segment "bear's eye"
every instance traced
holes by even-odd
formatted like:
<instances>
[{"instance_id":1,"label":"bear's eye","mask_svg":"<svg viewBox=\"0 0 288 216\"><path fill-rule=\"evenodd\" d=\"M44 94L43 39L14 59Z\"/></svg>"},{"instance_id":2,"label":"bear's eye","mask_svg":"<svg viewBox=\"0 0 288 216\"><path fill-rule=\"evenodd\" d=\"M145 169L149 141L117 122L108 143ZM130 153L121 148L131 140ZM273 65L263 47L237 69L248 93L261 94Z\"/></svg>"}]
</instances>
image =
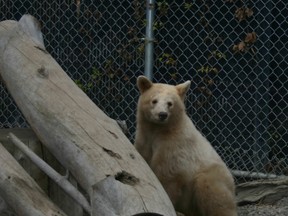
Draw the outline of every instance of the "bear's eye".
<instances>
[{"instance_id":1,"label":"bear's eye","mask_svg":"<svg viewBox=\"0 0 288 216\"><path fill-rule=\"evenodd\" d=\"M156 104L158 102L157 99L153 99L155 100L152 100L152 104Z\"/></svg>"},{"instance_id":2,"label":"bear's eye","mask_svg":"<svg viewBox=\"0 0 288 216\"><path fill-rule=\"evenodd\" d=\"M172 102L168 102L167 104L169 108L170 107L173 105Z\"/></svg>"}]
</instances>

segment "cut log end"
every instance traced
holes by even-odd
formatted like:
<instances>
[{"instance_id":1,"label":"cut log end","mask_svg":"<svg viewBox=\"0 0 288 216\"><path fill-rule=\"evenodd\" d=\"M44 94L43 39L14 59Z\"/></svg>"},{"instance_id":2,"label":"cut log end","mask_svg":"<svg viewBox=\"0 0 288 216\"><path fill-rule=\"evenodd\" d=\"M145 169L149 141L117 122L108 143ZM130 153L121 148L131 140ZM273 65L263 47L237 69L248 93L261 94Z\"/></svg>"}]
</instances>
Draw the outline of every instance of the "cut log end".
<instances>
[{"instance_id":1,"label":"cut log end","mask_svg":"<svg viewBox=\"0 0 288 216\"><path fill-rule=\"evenodd\" d=\"M42 35L40 22L34 17L32 15L26 14L24 15L23 15L19 21L19 25L21 30L30 37L40 50L45 50L45 47L43 37Z\"/></svg>"}]
</instances>

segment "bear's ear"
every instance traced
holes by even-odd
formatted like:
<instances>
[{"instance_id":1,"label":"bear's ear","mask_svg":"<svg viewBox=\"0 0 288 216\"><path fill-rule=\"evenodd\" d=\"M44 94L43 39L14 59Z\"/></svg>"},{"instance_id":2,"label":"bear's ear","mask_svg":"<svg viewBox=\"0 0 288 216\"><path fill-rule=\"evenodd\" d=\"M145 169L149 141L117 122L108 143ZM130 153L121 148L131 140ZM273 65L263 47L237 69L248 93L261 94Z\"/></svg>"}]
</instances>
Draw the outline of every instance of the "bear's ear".
<instances>
[{"instance_id":1,"label":"bear's ear","mask_svg":"<svg viewBox=\"0 0 288 216\"><path fill-rule=\"evenodd\" d=\"M178 93L182 100L184 100L187 92L188 92L189 89L191 84L191 81L185 81L187 82L177 85L176 84L176 88L178 92Z\"/></svg>"},{"instance_id":2,"label":"bear's ear","mask_svg":"<svg viewBox=\"0 0 288 216\"><path fill-rule=\"evenodd\" d=\"M137 79L137 86L141 94L148 90L148 89L152 87L153 83L147 78L144 76L139 76Z\"/></svg>"}]
</instances>

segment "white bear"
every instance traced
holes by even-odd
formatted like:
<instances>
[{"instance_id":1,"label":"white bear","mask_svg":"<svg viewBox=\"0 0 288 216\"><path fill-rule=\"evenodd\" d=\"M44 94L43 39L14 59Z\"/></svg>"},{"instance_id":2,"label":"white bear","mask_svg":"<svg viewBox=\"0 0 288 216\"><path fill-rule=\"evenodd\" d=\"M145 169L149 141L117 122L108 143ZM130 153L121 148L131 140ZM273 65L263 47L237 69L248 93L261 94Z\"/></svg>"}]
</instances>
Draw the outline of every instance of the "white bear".
<instances>
[{"instance_id":1,"label":"white bear","mask_svg":"<svg viewBox=\"0 0 288 216\"><path fill-rule=\"evenodd\" d=\"M153 83L144 76L139 76L137 80L137 86L140 92L137 110L137 126L136 131L135 146L138 151L143 157L157 176L170 198L174 206L176 211L182 213L186 216L237 216L237 208L235 200L235 186L233 177L225 164L208 141L196 128L186 113L185 108L184 101L186 94L190 87L191 82L189 81L175 86L166 84Z\"/></svg>"}]
</instances>

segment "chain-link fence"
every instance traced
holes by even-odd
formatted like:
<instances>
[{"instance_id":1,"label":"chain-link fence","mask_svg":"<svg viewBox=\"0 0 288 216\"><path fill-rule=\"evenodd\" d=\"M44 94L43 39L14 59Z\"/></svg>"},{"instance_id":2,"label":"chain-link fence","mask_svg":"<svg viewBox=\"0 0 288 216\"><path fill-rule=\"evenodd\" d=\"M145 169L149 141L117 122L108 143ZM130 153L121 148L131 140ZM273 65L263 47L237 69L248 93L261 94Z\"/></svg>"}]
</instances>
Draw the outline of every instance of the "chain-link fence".
<instances>
[{"instance_id":1,"label":"chain-link fence","mask_svg":"<svg viewBox=\"0 0 288 216\"><path fill-rule=\"evenodd\" d=\"M155 53L154 81L175 84L191 79L193 84L187 100L187 112L196 125L211 142L231 169L258 173L282 175L288 175L288 119L288 75L286 71L288 59L288 5L286 1L259 0L255 1L237 0L218 0L214 1L194 0L178 1L162 0L156 2L156 15L153 27L155 36ZM126 120L130 134L128 135L132 142L135 130L135 116L138 93L135 87L136 77L144 72L145 22L146 2L138 0L108 1L77 0L51 1L29 0L1 0L0 15L1 20L12 19L19 20L23 14L30 13L42 23L46 48L62 67L96 104L112 118ZM0 128L24 127L28 125L2 84L0 90L0 124Z\"/></svg>"}]
</instances>

